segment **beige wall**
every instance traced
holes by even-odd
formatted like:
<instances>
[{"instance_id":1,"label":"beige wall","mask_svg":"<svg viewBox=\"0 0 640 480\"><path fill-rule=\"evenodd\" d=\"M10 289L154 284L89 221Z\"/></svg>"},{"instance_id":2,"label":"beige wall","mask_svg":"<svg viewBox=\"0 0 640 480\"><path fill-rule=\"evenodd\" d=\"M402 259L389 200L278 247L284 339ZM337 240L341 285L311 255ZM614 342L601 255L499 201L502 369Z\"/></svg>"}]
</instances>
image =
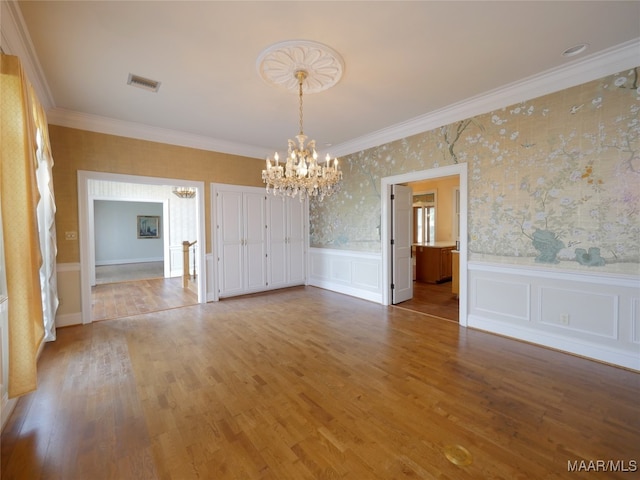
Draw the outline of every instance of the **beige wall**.
<instances>
[{"instance_id":1,"label":"beige wall","mask_svg":"<svg viewBox=\"0 0 640 480\"><path fill-rule=\"evenodd\" d=\"M79 315L81 310L81 280L79 270L69 270L62 268L57 271L57 290L59 301L59 305L56 314L56 326L64 326L65 324L61 322L61 318L68 316ZM74 321L72 323L79 323L80 320Z\"/></svg>"},{"instance_id":2,"label":"beige wall","mask_svg":"<svg viewBox=\"0 0 640 480\"><path fill-rule=\"evenodd\" d=\"M447 241L456 242L453 234L454 196L454 190L459 187L459 176L453 176L436 179L412 183L410 185L414 194L422 192L427 192L436 191L436 241Z\"/></svg>"},{"instance_id":3,"label":"beige wall","mask_svg":"<svg viewBox=\"0 0 640 480\"><path fill-rule=\"evenodd\" d=\"M48 125L54 162L53 177L57 208L56 219L58 250L57 263L76 263L80 261L78 241L65 240L64 231L80 231L79 227L77 195L77 171L82 170L122 174L201 181L206 182L205 195L206 252L212 252L210 233L210 183L222 183L255 186L262 186L261 173L264 164L262 160L226 154L97 133L52 125Z\"/></svg>"}]
</instances>

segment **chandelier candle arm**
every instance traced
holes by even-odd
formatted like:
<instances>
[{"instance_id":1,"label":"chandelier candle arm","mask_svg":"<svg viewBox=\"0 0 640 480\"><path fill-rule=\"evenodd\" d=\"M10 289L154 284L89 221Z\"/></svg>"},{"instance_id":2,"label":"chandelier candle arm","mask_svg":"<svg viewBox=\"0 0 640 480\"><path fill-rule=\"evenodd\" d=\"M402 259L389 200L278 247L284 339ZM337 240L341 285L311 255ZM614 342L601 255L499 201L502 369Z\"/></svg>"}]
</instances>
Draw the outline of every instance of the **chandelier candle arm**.
<instances>
[{"instance_id":1,"label":"chandelier candle arm","mask_svg":"<svg viewBox=\"0 0 640 480\"><path fill-rule=\"evenodd\" d=\"M317 197L320 201L338 190L343 175L338 166L338 159L334 158L333 165L331 165L331 156L327 154L325 167L319 163L315 140L311 140L305 144L308 138L303 132L303 84L309 73L304 70L296 70L294 74L298 82L299 108L299 133L295 136L297 143L289 138L288 143L288 153L284 167L280 166L278 152L274 156L274 164L268 156L266 162L266 169L262 171L262 178L268 192L278 195L295 197L299 194L301 202L304 198Z\"/></svg>"}]
</instances>

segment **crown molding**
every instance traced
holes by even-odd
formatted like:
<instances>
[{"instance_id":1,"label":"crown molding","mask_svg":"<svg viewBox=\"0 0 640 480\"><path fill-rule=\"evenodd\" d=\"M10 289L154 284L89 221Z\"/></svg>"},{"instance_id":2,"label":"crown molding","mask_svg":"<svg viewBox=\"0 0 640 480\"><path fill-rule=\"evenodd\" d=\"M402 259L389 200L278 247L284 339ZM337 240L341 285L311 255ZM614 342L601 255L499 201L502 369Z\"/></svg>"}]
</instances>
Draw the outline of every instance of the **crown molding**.
<instances>
[{"instance_id":1,"label":"crown molding","mask_svg":"<svg viewBox=\"0 0 640 480\"><path fill-rule=\"evenodd\" d=\"M139 123L120 120L58 108L55 108L47 112L47 119L49 124L95 132L186 147L229 154L262 159L267 149L260 147L226 141L204 136L151 126Z\"/></svg>"},{"instance_id":2,"label":"crown molding","mask_svg":"<svg viewBox=\"0 0 640 480\"><path fill-rule=\"evenodd\" d=\"M224 153L263 159L267 149L166 129L63 109L57 108L52 94L37 56L18 4L15 0L0 0L1 38L1 47L5 53L19 57L24 70L34 88L43 107L47 113L47 121L51 124L101 133L109 134Z\"/></svg>"},{"instance_id":3,"label":"crown molding","mask_svg":"<svg viewBox=\"0 0 640 480\"><path fill-rule=\"evenodd\" d=\"M45 110L48 110L54 106L53 96L50 89L32 43L18 4L12 0L0 0L1 38L1 42L2 50L7 54L19 57L23 68L38 96L40 102Z\"/></svg>"},{"instance_id":4,"label":"crown molding","mask_svg":"<svg viewBox=\"0 0 640 480\"><path fill-rule=\"evenodd\" d=\"M640 37L630 41L570 63L558 68L551 69L546 71L429 113L391 126L346 142L332 146L332 155L344 156L388 143L462 120L575 86L635 67L640 66Z\"/></svg>"},{"instance_id":5,"label":"crown molding","mask_svg":"<svg viewBox=\"0 0 640 480\"><path fill-rule=\"evenodd\" d=\"M424 115L391 126L332 147L332 155L344 156L432 130L452 123L598 79L608 75L639 66L640 38L625 43L562 66L504 86ZM97 132L225 153L263 159L268 148L246 145L160 128L72 111L54 108L47 113L49 123Z\"/></svg>"},{"instance_id":6,"label":"crown molding","mask_svg":"<svg viewBox=\"0 0 640 480\"><path fill-rule=\"evenodd\" d=\"M640 50L640 37L630 41L570 63L535 75L440 109L336 145L331 148L334 155L344 156L378 146L511 105L598 79L605 76L639 66ZM57 108L36 54L17 2L13 0L0 0L1 46L5 53L20 57L23 67L47 113L48 122L55 125L211 151L262 159L270 149L226 141L203 136Z\"/></svg>"}]
</instances>

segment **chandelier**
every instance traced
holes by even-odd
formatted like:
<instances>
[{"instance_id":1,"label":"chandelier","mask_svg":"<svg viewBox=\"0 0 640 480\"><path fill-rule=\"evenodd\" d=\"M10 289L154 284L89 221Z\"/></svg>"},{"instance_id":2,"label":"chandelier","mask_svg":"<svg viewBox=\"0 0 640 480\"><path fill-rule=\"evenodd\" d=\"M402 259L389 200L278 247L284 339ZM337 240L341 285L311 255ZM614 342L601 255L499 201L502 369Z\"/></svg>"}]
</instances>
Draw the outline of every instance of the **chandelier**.
<instances>
[{"instance_id":1,"label":"chandelier","mask_svg":"<svg viewBox=\"0 0 640 480\"><path fill-rule=\"evenodd\" d=\"M174 187L172 191L175 195L181 198L194 198L196 194L196 189L191 187Z\"/></svg>"},{"instance_id":2,"label":"chandelier","mask_svg":"<svg viewBox=\"0 0 640 480\"><path fill-rule=\"evenodd\" d=\"M266 169L262 171L262 178L268 192L295 197L299 194L301 200L306 197L318 197L321 202L324 197L332 194L342 177L337 158L332 159L328 153L324 162L318 160L318 155L315 149L315 140L311 140L305 145L307 138L303 131L303 83L308 73L303 70L298 70L294 73L298 80L299 90L299 134L295 137L298 142L288 139L288 155L281 166L278 153L276 152L273 159L266 158Z\"/></svg>"},{"instance_id":3,"label":"chandelier","mask_svg":"<svg viewBox=\"0 0 640 480\"><path fill-rule=\"evenodd\" d=\"M262 179L269 193L294 197L299 195L301 201L307 198L317 198L321 201L339 189L342 173L339 168L338 159L327 154L324 160L319 160L315 140L308 141L303 129L303 84L308 94L328 89L339 81L344 67L342 59L339 54L329 47L316 42L297 40L283 42L273 45L262 52L258 60L259 73L267 83L283 87L291 91L297 90L299 101L299 133L295 136L295 140L289 139L286 159L281 159L276 151L273 158L266 158L266 167L262 172Z\"/></svg>"}]
</instances>

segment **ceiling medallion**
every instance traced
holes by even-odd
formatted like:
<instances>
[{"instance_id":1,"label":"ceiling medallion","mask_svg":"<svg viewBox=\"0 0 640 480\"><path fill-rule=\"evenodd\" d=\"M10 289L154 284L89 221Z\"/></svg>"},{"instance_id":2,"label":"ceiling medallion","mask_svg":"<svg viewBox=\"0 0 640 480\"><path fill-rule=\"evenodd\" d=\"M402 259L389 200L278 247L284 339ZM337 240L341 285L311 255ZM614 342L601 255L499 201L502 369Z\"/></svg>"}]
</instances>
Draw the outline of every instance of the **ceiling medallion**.
<instances>
[{"instance_id":1,"label":"ceiling medallion","mask_svg":"<svg viewBox=\"0 0 640 480\"><path fill-rule=\"evenodd\" d=\"M274 44L262 51L256 62L259 75L267 84L282 87L294 93L298 93L299 83L295 72L304 71L307 75L304 81L304 92L308 94L315 93L331 88L341 79L344 69L344 63L342 58L335 50L321 43L303 40L293 40Z\"/></svg>"}]
</instances>

